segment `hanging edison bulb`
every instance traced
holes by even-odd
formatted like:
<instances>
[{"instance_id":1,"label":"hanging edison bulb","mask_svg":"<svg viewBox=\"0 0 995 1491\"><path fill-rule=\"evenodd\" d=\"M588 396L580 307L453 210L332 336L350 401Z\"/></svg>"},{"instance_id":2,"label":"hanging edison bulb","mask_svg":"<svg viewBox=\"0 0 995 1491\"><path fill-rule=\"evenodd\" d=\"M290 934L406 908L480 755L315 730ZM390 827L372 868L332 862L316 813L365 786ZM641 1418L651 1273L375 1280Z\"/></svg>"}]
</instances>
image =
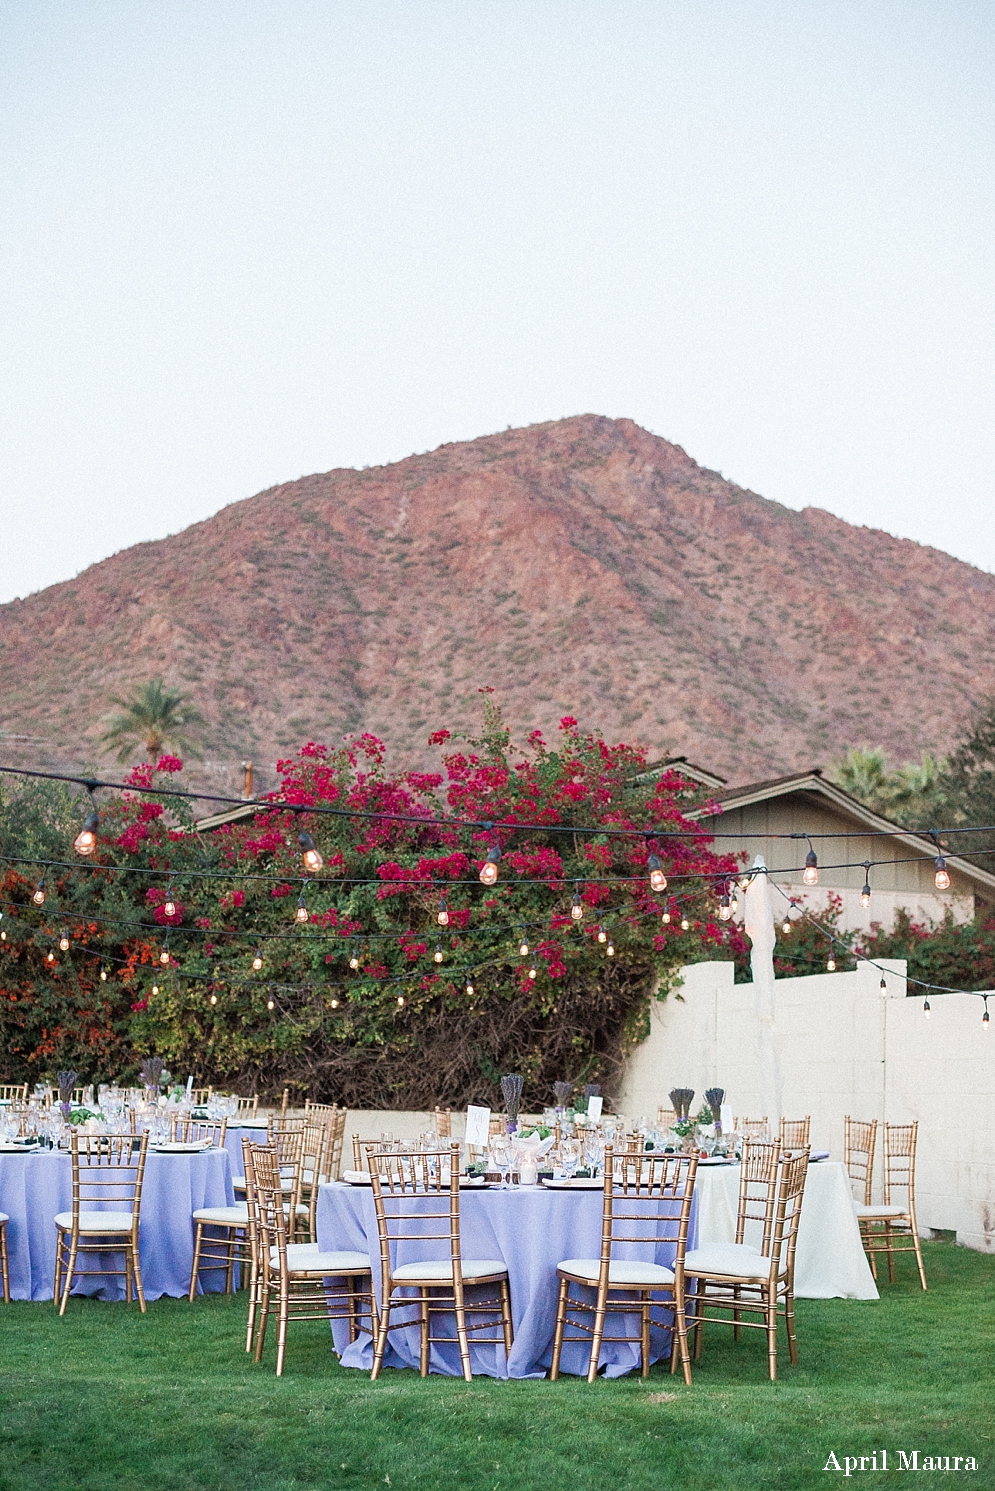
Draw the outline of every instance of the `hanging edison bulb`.
<instances>
[{"instance_id":1,"label":"hanging edison bulb","mask_svg":"<svg viewBox=\"0 0 995 1491\"><path fill-rule=\"evenodd\" d=\"M465 987L466 994L471 997L474 995L474 987L472 982L468 977Z\"/></svg>"},{"instance_id":2,"label":"hanging edison bulb","mask_svg":"<svg viewBox=\"0 0 995 1491\"><path fill-rule=\"evenodd\" d=\"M100 982L106 982L108 976L106 968L101 968L100 973Z\"/></svg>"},{"instance_id":3,"label":"hanging edison bulb","mask_svg":"<svg viewBox=\"0 0 995 1491\"><path fill-rule=\"evenodd\" d=\"M271 997L267 1001L267 1010L272 1011L275 1007L275 1002Z\"/></svg>"},{"instance_id":4,"label":"hanging edison bulb","mask_svg":"<svg viewBox=\"0 0 995 1491\"><path fill-rule=\"evenodd\" d=\"M152 985L151 993L153 997L157 996L159 993L159 987L156 983Z\"/></svg>"},{"instance_id":5,"label":"hanging edison bulb","mask_svg":"<svg viewBox=\"0 0 995 1491\"><path fill-rule=\"evenodd\" d=\"M486 886L492 886L498 878L498 863L501 857L501 849L495 844L489 850L479 873L479 881Z\"/></svg>"},{"instance_id":6,"label":"hanging edison bulb","mask_svg":"<svg viewBox=\"0 0 995 1491\"><path fill-rule=\"evenodd\" d=\"M931 1006L928 997L924 999L923 1010L924 1018L928 1021L931 1017Z\"/></svg>"},{"instance_id":7,"label":"hanging edison bulb","mask_svg":"<svg viewBox=\"0 0 995 1491\"><path fill-rule=\"evenodd\" d=\"M648 857L649 881L651 889L659 894L667 888L667 879L663 867L662 862L657 854L653 853Z\"/></svg>"},{"instance_id":8,"label":"hanging edison bulb","mask_svg":"<svg viewBox=\"0 0 995 1491\"><path fill-rule=\"evenodd\" d=\"M442 963L444 958L440 943L437 942L435 951L433 957L434 962L438 964Z\"/></svg>"},{"instance_id":9,"label":"hanging edison bulb","mask_svg":"<svg viewBox=\"0 0 995 1491\"><path fill-rule=\"evenodd\" d=\"M260 947L256 952L252 961L252 966L253 970L258 971L263 967L262 949Z\"/></svg>"},{"instance_id":10,"label":"hanging edison bulb","mask_svg":"<svg viewBox=\"0 0 995 1491\"><path fill-rule=\"evenodd\" d=\"M529 980L535 980L537 976L537 970L534 955L532 961L528 974Z\"/></svg>"},{"instance_id":11,"label":"hanging edison bulb","mask_svg":"<svg viewBox=\"0 0 995 1491\"><path fill-rule=\"evenodd\" d=\"M7 934L5 930L0 932L0 941L7 941Z\"/></svg>"},{"instance_id":12,"label":"hanging edison bulb","mask_svg":"<svg viewBox=\"0 0 995 1491\"><path fill-rule=\"evenodd\" d=\"M725 885L719 908L719 916L721 920L728 921L732 915L732 909L731 900L727 886Z\"/></svg>"},{"instance_id":13,"label":"hanging edison bulb","mask_svg":"<svg viewBox=\"0 0 995 1491\"><path fill-rule=\"evenodd\" d=\"M609 940L606 950L606 955L609 957L614 957L615 951L613 940Z\"/></svg>"},{"instance_id":14,"label":"hanging edison bulb","mask_svg":"<svg viewBox=\"0 0 995 1491\"><path fill-rule=\"evenodd\" d=\"M604 944L607 940L607 935L599 922L597 933L597 938L598 942Z\"/></svg>"},{"instance_id":15,"label":"hanging edison bulb","mask_svg":"<svg viewBox=\"0 0 995 1491\"><path fill-rule=\"evenodd\" d=\"M403 1007L405 1003L405 999L403 995L399 995L397 998L397 1007Z\"/></svg>"},{"instance_id":16,"label":"hanging edison bulb","mask_svg":"<svg viewBox=\"0 0 995 1491\"><path fill-rule=\"evenodd\" d=\"M803 878L804 883L811 886L818 884L819 880L818 860L814 849L810 848L806 856Z\"/></svg>"},{"instance_id":17,"label":"hanging edison bulb","mask_svg":"<svg viewBox=\"0 0 995 1491\"><path fill-rule=\"evenodd\" d=\"M584 912L579 890L575 890L571 910L571 915L574 921L579 922L583 917Z\"/></svg>"},{"instance_id":18,"label":"hanging edison bulb","mask_svg":"<svg viewBox=\"0 0 995 1491\"><path fill-rule=\"evenodd\" d=\"M173 895L172 886L170 886L167 892L167 897L164 903L163 909L166 916L171 917L175 916L176 912L176 904Z\"/></svg>"},{"instance_id":19,"label":"hanging edison bulb","mask_svg":"<svg viewBox=\"0 0 995 1491\"><path fill-rule=\"evenodd\" d=\"M949 874L946 867L946 862L944 856L938 856L935 861L935 871L934 882L937 889L942 890L949 889L951 882Z\"/></svg>"},{"instance_id":20,"label":"hanging edison bulb","mask_svg":"<svg viewBox=\"0 0 995 1491\"><path fill-rule=\"evenodd\" d=\"M663 912L661 920L664 925L669 925L671 921L671 914L669 910Z\"/></svg>"},{"instance_id":21,"label":"hanging edison bulb","mask_svg":"<svg viewBox=\"0 0 995 1491\"><path fill-rule=\"evenodd\" d=\"M295 920L299 923L307 923L309 919L309 913L306 906L303 890L299 897L295 914Z\"/></svg>"},{"instance_id":22,"label":"hanging edison bulb","mask_svg":"<svg viewBox=\"0 0 995 1491\"><path fill-rule=\"evenodd\" d=\"M47 955L46 962L50 964L55 964L55 953L50 951Z\"/></svg>"},{"instance_id":23,"label":"hanging edison bulb","mask_svg":"<svg viewBox=\"0 0 995 1491\"><path fill-rule=\"evenodd\" d=\"M737 891L734 883L731 893L731 899L730 903L731 907L731 915L734 916L738 915L739 909L739 900Z\"/></svg>"},{"instance_id":24,"label":"hanging edison bulb","mask_svg":"<svg viewBox=\"0 0 995 1491\"><path fill-rule=\"evenodd\" d=\"M836 962L832 952L827 961L827 971L832 972L836 970Z\"/></svg>"},{"instance_id":25,"label":"hanging edison bulb","mask_svg":"<svg viewBox=\"0 0 995 1491\"><path fill-rule=\"evenodd\" d=\"M437 921L440 926L448 926L450 919L446 901L443 896L440 900L439 909L437 915Z\"/></svg>"},{"instance_id":26,"label":"hanging edison bulb","mask_svg":"<svg viewBox=\"0 0 995 1491\"><path fill-rule=\"evenodd\" d=\"M307 833L300 833L299 838L299 844L303 852L303 859L305 867L310 873L314 873L322 869L324 864L323 858L317 848L311 835Z\"/></svg>"},{"instance_id":27,"label":"hanging edison bulb","mask_svg":"<svg viewBox=\"0 0 995 1491\"><path fill-rule=\"evenodd\" d=\"M792 924L788 916L786 915L781 928L783 935L787 936L791 933Z\"/></svg>"},{"instance_id":28,"label":"hanging edison bulb","mask_svg":"<svg viewBox=\"0 0 995 1491\"><path fill-rule=\"evenodd\" d=\"M339 1001L337 998L333 998L330 1002L330 1007L333 1009L337 1009L339 1006Z\"/></svg>"},{"instance_id":29,"label":"hanging edison bulb","mask_svg":"<svg viewBox=\"0 0 995 1491\"><path fill-rule=\"evenodd\" d=\"M358 948L354 948L349 960L349 965L351 969L356 970L360 967L360 961L358 953Z\"/></svg>"},{"instance_id":30,"label":"hanging edison bulb","mask_svg":"<svg viewBox=\"0 0 995 1491\"><path fill-rule=\"evenodd\" d=\"M34 904L41 906L45 900L45 880L40 880L32 897Z\"/></svg>"},{"instance_id":31,"label":"hanging edison bulb","mask_svg":"<svg viewBox=\"0 0 995 1491\"><path fill-rule=\"evenodd\" d=\"M99 816L96 811L92 811L86 818L80 832L74 840L74 849L80 856L87 857L94 853L98 840Z\"/></svg>"},{"instance_id":32,"label":"hanging edison bulb","mask_svg":"<svg viewBox=\"0 0 995 1491\"><path fill-rule=\"evenodd\" d=\"M686 931L689 930L690 924L689 919L685 916L683 916L680 923L682 931Z\"/></svg>"},{"instance_id":33,"label":"hanging edison bulb","mask_svg":"<svg viewBox=\"0 0 995 1491\"><path fill-rule=\"evenodd\" d=\"M210 996L210 1004L213 1006L217 1004L218 1000L217 994L213 991Z\"/></svg>"},{"instance_id":34,"label":"hanging edison bulb","mask_svg":"<svg viewBox=\"0 0 995 1491\"><path fill-rule=\"evenodd\" d=\"M67 932L64 928L60 937L59 945L60 949L64 952L68 951L70 946L70 940Z\"/></svg>"},{"instance_id":35,"label":"hanging edison bulb","mask_svg":"<svg viewBox=\"0 0 995 1491\"><path fill-rule=\"evenodd\" d=\"M987 1004L987 997L985 997L985 1003L984 1012L982 1018L982 1027L983 1033L988 1034L990 1027L990 1017Z\"/></svg>"},{"instance_id":36,"label":"hanging edison bulb","mask_svg":"<svg viewBox=\"0 0 995 1491\"><path fill-rule=\"evenodd\" d=\"M170 961L170 955L168 950L168 946L165 943L159 955L159 962L164 966L168 965Z\"/></svg>"},{"instance_id":37,"label":"hanging edison bulb","mask_svg":"<svg viewBox=\"0 0 995 1491\"><path fill-rule=\"evenodd\" d=\"M528 955L530 949L526 934L523 932L520 943L519 952L520 956L524 957Z\"/></svg>"}]
</instances>

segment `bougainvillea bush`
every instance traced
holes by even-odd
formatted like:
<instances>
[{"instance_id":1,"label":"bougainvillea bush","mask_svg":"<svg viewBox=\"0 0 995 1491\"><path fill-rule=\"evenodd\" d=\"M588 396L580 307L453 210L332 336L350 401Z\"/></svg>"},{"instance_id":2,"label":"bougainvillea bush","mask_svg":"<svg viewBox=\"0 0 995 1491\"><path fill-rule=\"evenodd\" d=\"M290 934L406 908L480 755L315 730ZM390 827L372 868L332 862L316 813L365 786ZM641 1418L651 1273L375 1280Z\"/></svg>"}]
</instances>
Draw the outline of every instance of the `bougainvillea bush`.
<instances>
[{"instance_id":1,"label":"bougainvillea bush","mask_svg":"<svg viewBox=\"0 0 995 1491\"><path fill-rule=\"evenodd\" d=\"M529 1105L549 1101L554 1080L601 1081L609 1092L626 1053L643 1032L653 989L667 990L682 962L743 952L741 934L717 918L718 896L737 863L712 853L706 829L683 815L701 799L676 771L637 780L647 764L638 748L608 744L565 718L554 746L535 733L517 749L489 700L481 739L455 740L444 730L432 737L442 757L438 773L391 772L381 742L365 735L334 751L312 742L278 765L281 786L252 815L208 832L196 832L188 804L155 793L183 782L175 757L133 770L127 793L100 792L100 843L91 860L77 862L70 844L90 803L63 795L61 811L27 812L22 796L4 805L4 939L0 944L0 1031L9 1079L37 1078L65 1065L94 1080L132 1075L143 1056L157 1052L172 1071L273 1094L289 1083L296 1091L358 1107L412 1107L494 1100L502 1072L522 1071ZM304 869L299 834L310 834L324 864L313 875ZM649 855L661 858L670 883L660 895L648 887ZM478 872L493 847L501 849L497 882L482 886ZM43 876L44 904L31 899Z\"/></svg>"}]
</instances>

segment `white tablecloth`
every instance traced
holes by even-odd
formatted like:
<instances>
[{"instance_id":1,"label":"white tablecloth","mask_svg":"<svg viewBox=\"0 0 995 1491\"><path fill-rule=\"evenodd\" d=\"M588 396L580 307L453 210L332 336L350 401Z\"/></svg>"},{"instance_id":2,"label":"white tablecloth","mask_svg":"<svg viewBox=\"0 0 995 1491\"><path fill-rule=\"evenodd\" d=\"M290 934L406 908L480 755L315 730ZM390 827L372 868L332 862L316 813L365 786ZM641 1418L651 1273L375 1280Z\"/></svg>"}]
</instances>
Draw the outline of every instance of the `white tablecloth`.
<instances>
[{"instance_id":1,"label":"white tablecloth","mask_svg":"<svg viewBox=\"0 0 995 1491\"><path fill-rule=\"evenodd\" d=\"M809 1165L799 1226L795 1262L795 1295L800 1298L841 1298L871 1300L879 1297L860 1239L847 1171L841 1162L819 1161ZM734 1241L741 1171L738 1165L700 1167L697 1176L699 1246ZM759 1242L747 1232L746 1242Z\"/></svg>"}]
</instances>

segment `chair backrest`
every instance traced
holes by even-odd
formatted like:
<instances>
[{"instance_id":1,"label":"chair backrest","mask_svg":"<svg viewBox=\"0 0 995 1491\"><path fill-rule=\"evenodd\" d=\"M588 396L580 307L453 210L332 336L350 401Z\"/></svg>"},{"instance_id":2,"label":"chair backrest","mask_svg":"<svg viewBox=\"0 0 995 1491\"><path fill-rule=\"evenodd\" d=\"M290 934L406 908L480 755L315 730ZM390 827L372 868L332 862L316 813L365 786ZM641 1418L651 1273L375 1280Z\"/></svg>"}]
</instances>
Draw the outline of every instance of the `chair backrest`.
<instances>
[{"instance_id":1,"label":"chair backrest","mask_svg":"<svg viewBox=\"0 0 995 1491\"><path fill-rule=\"evenodd\" d=\"M347 1117L347 1109L341 1108L336 1104L322 1104L306 1100L304 1119L323 1123L327 1133L327 1143L324 1157L323 1172L326 1179L337 1179L340 1173L345 1124Z\"/></svg>"},{"instance_id":2,"label":"chair backrest","mask_svg":"<svg viewBox=\"0 0 995 1491\"><path fill-rule=\"evenodd\" d=\"M265 1148L275 1151L284 1187L284 1199L292 1208L300 1202L303 1183L303 1153L305 1134L305 1124L302 1120L270 1121Z\"/></svg>"},{"instance_id":3,"label":"chair backrest","mask_svg":"<svg viewBox=\"0 0 995 1491\"><path fill-rule=\"evenodd\" d=\"M779 1169L776 1208L770 1248L772 1276L787 1273L789 1281L793 1280L795 1250L804 1191L808 1170L810 1150L807 1145L796 1151L782 1156Z\"/></svg>"},{"instance_id":4,"label":"chair backrest","mask_svg":"<svg viewBox=\"0 0 995 1491\"><path fill-rule=\"evenodd\" d=\"M75 1230L81 1210L100 1209L131 1212L137 1228L147 1153L148 1130L139 1137L128 1135L87 1135L74 1129L71 1138L73 1226Z\"/></svg>"},{"instance_id":5,"label":"chair backrest","mask_svg":"<svg viewBox=\"0 0 995 1491\"><path fill-rule=\"evenodd\" d=\"M660 1237L673 1238L672 1223L677 1221L675 1274L682 1275L698 1159L697 1155L677 1155L616 1153L611 1146L606 1146L604 1162L605 1177L602 1213L601 1282L607 1283L609 1266L616 1244L625 1244L627 1257L633 1247L646 1249L648 1256L638 1261L654 1262ZM663 1233L660 1225L665 1222L670 1224Z\"/></svg>"},{"instance_id":6,"label":"chair backrest","mask_svg":"<svg viewBox=\"0 0 995 1491\"><path fill-rule=\"evenodd\" d=\"M777 1199L779 1144L770 1141L746 1138L743 1143L735 1242L744 1243L747 1223L759 1223L761 1228L761 1251L765 1256L769 1255Z\"/></svg>"},{"instance_id":7,"label":"chair backrest","mask_svg":"<svg viewBox=\"0 0 995 1491\"><path fill-rule=\"evenodd\" d=\"M914 1215L915 1205L914 1187L918 1121L902 1125L885 1122L883 1126L883 1198L886 1205L903 1203L900 1195L896 1201L892 1193L906 1191L905 1202L909 1211Z\"/></svg>"},{"instance_id":8,"label":"chair backrest","mask_svg":"<svg viewBox=\"0 0 995 1491\"><path fill-rule=\"evenodd\" d=\"M211 1097L213 1089L210 1086L191 1089L191 1095L192 1105L198 1107L205 1106Z\"/></svg>"},{"instance_id":9,"label":"chair backrest","mask_svg":"<svg viewBox=\"0 0 995 1491\"><path fill-rule=\"evenodd\" d=\"M18 1102L26 1102L28 1095L28 1083L19 1084L0 1084L0 1101L9 1103Z\"/></svg>"},{"instance_id":10,"label":"chair backrest","mask_svg":"<svg viewBox=\"0 0 995 1491\"><path fill-rule=\"evenodd\" d=\"M781 1118L779 1129L779 1141L782 1151L800 1149L810 1144L810 1115L802 1119L792 1120Z\"/></svg>"},{"instance_id":11,"label":"chair backrest","mask_svg":"<svg viewBox=\"0 0 995 1491\"><path fill-rule=\"evenodd\" d=\"M431 1259L433 1252L445 1251L452 1265L454 1288L459 1298L462 1290L459 1201L460 1145L452 1142L447 1152L395 1146L388 1149L369 1144L366 1149L378 1226L384 1299L388 1294L397 1242L414 1241L427 1247L424 1256Z\"/></svg>"},{"instance_id":12,"label":"chair backrest","mask_svg":"<svg viewBox=\"0 0 995 1491\"><path fill-rule=\"evenodd\" d=\"M256 1115L258 1110L258 1104L259 1100L258 1095L250 1097L237 1097L237 1115Z\"/></svg>"},{"instance_id":13,"label":"chair backrest","mask_svg":"<svg viewBox=\"0 0 995 1491\"><path fill-rule=\"evenodd\" d=\"M493 1138L497 1136L505 1135L507 1131L507 1115L502 1113L492 1113L489 1122L489 1137Z\"/></svg>"},{"instance_id":14,"label":"chair backrest","mask_svg":"<svg viewBox=\"0 0 995 1491\"><path fill-rule=\"evenodd\" d=\"M273 1249L277 1251L281 1275L286 1279L288 1272L288 1221L284 1208L286 1200L280 1158L274 1145L256 1145L243 1138L243 1152L246 1180L246 1199L249 1216L250 1243L258 1265L268 1272Z\"/></svg>"},{"instance_id":15,"label":"chair backrest","mask_svg":"<svg viewBox=\"0 0 995 1491\"><path fill-rule=\"evenodd\" d=\"M866 1205L871 1205L874 1160L878 1120L862 1121L845 1115L844 1161L852 1186L857 1192L856 1199Z\"/></svg>"},{"instance_id":16,"label":"chair backrest","mask_svg":"<svg viewBox=\"0 0 995 1491\"><path fill-rule=\"evenodd\" d=\"M676 1121L676 1110L670 1107L661 1106L657 1107L657 1127L664 1128L669 1130Z\"/></svg>"},{"instance_id":17,"label":"chair backrest","mask_svg":"<svg viewBox=\"0 0 995 1491\"><path fill-rule=\"evenodd\" d=\"M219 1148L224 1147L227 1124L227 1118L220 1120L201 1120L188 1117L174 1119L172 1126L172 1138L178 1142L191 1143L209 1140L212 1146Z\"/></svg>"},{"instance_id":18,"label":"chair backrest","mask_svg":"<svg viewBox=\"0 0 995 1491\"><path fill-rule=\"evenodd\" d=\"M769 1127L767 1116L756 1119L737 1116L734 1120L734 1131L746 1138L752 1138L766 1141L769 1137Z\"/></svg>"},{"instance_id":19,"label":"chair backrest","mask_svg":"<svg viewBox=\"0 0 995 1491\"><path fill-rule=\"evenodd\" d=\"M441 1138L452 1138L452 1114L450 1110L436 1106L434 1112L436 1135Z\"/></svg>"}]
</instances>

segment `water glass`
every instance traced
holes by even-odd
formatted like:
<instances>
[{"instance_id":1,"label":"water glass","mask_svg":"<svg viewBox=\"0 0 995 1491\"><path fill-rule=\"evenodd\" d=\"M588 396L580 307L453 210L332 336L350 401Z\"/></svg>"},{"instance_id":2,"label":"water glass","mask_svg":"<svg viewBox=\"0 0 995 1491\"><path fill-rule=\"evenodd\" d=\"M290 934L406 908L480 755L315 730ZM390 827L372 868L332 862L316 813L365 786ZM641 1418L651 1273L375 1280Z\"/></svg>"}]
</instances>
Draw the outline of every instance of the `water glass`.
<instances>
[{"instance_id":1,"label":"water glass","mask_svg":"<svg viewBox=\"0 0 995 1491\"><path fill-rule=\"evenodd\" d=\"M568 1138L562 1140L560 1146L560 1156L564 1179L569 1180L573 1178L579 1163L581 1146L577 1139Z\"/></svg>"},{"instance_id":2,"label":"water glass","mask_svg":"<svg viewBox=\"0 0 995 1491\"><path fill-rule=\"evenodd\" d=\"M508 1188L507 1177L513 1162L513 1144L507 1137L498 1135L492 1138L490 1142L490 1154L491 1162L500 1173L501 1178L500 1185L502 1189Z\"/></svg>"}]
</instances>

